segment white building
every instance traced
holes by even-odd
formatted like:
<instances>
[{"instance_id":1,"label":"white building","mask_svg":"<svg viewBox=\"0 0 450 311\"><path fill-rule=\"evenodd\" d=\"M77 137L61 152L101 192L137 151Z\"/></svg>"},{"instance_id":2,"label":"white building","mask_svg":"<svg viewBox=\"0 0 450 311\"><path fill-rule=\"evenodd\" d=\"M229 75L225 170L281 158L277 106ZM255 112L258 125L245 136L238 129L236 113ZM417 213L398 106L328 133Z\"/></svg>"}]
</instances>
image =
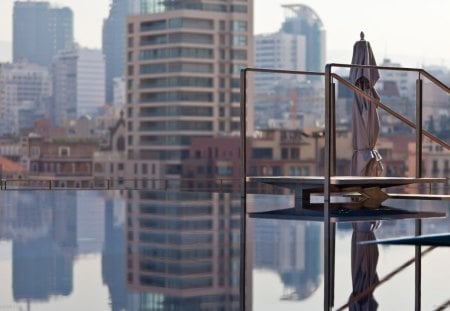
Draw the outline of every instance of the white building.
<instances>
[{"instance_id":1,"label":"white building","mask_svg":"<svg viewBox=\"0 0 450 311\"><path fill-rule=\"evenodd\" d=\"M98 109L104 106L105 102L105 64L104 57L101 50L83 48L78 50L77 75L77 117L85 115L94 116L98 113Z\"/></svg>"},{"instance_id":2,"label":"white building","mask_svg":"<svg viewBox=\"0 0 450 311\"><path fill-rule=\"evenodd\" d=\"M73 119L85 115L93 117L97 115L99 108L103 107L105 103L105 64L104 57L100 50L84 48L75 45L70 48L60 52L55 58L53 65L54 111L53 120L55 124L60 125L64 119Z\"/></svg>"},{"instance_id":3,"label":"white building","mask_svg":"<svg viewBox=\"0 0 450 311\"><path fill-rule=\"evenodd\" d=\"M255 35L255 65L257 68L278 69L305 71L306 69L306 40L304 35L296 35L280 32L272 34ZM255 90L263 90L280 82L287 79L290 79L294 76L286 74L281 75L267 74L259 74L255 74ZM305 76L295 76L296 81L303 80Z\"/></svg>"},{"instance_id":4,"label":"white building","mask_svg":"<svg viewBox=\"0 0 450 311\"><path fill-rule=\"evenodd\" d=\"M49 101L52 91L51 82L47 68L42 66L25 62L11 63L0 64L0 134L18 134L21 129L30 127L33 121L39 117L46 116L49 110Z\"/></svg>"}]
</instances>

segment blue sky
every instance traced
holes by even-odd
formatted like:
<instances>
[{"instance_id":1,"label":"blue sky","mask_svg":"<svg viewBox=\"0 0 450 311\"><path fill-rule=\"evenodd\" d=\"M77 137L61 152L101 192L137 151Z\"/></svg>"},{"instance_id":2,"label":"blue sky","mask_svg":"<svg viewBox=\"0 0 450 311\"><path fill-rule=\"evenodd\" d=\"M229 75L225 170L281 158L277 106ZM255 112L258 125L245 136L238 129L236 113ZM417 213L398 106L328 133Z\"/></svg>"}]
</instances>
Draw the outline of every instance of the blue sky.
<instances>
[{"instance_id":1,"label":"blue sky","mask_svg":"<svg viewBox=\"0 0 450 311\"><path fill-rule=\"evenodd\" d=\"M327 33L327 62L350 62L351 49L361 30L366 33L366 39L370 41L379 62L385 57L389 57L395 62L399 62L406 66L420 67L424 65L445 65L450 67L450 40L446 38L447 31L450 27L450 1L444 0L427 0L392 1L382 0L375 1L347 0L338 1L322 0L306 0L297 2L282 0L254 0L255 11L255 33L270 33L278 30L284 17L284 11L280 4L300 3L308 5L319 15L325 26ZM75 38L82 45L88 47L101 47L101 27L103 19L107 16L110 0L49 0L53 5L68 6L74 11L75 19ZM11 41L12 32L11 19L14 0L0 0L0 41Z\"/></svg>"}]
</instances>

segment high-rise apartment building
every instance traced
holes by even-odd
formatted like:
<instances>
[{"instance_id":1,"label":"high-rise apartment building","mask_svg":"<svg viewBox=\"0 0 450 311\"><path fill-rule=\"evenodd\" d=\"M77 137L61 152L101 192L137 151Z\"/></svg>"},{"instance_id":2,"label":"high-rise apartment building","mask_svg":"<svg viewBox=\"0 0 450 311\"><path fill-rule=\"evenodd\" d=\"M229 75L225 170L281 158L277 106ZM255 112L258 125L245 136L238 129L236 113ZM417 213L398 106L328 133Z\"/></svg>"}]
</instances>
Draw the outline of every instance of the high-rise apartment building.
<instances>
[{"instance_id":1,"label":"high-rise apartment building","mask_svg":"<svg viewBox=\"0 0 450 311\"><path fill-rule=\"evenodd\" d=\"M286 10L287 16L281 27L281 32L289 34L302 35L306 38L306 70L309 71L323 72L325 64L325 30L321 19L313 9L303 4L294 4L290 5L282 5Z\"/></svg>"},{"instance_id":2,"label":"high-rise apartment building","mask_svg":"<svg viewBox=\"0 0 450 311\"><path fill-rule=\"evenodd\" d=\"M208 137L237 134L240 129L240 69L253 63L253 1L244 2L235 0L225 1L214 0L189 2L183 1L172 1L164 2L147 0L141 2L142 15L135 15L127 17L127 65L126 69L127 97L126 111L127 123L127 146L129 159L152 160L165 160L165 176L181 176L181 161L188 157L190 145L193 137ZM248 101L248 132L253 127L251 101Z\"/></svg>"},{"instance_id":3,"label":"high-rise apartment building","mask_svg":"<svg viewBox=\"0 0 450 311\"><path fill-rule=\"evenodd\" d=\"M47 68L36 64L31 64L27 62L12 63L0 64L0 134L18 134L22 128L29 128L34 120L40 117L48 116L49 110L50 98L52 90L51 85L51 79Z\"/></svg>"},{"instance_id":4,"label":"high-rise apartment building","mask_svg":"<svg viewBox=\"0 0 450 311\"><path fill-rule=\"evenodd\" d=\"M131 0L112 0L108 17L104 20L103 25L102 51L105 56L105 67L106 89L106 100L109 104L114 101L114 79L119 78L124 76L126 39L125 35L126 17L131 9Z\"/></svg>"},{"instance_id":5,"label":"high-rise apartment building","mask_svg":"<svg viewBox=\"0 0 450 311\"><path fill-rule=\"evenodd\" d=\"M52 117L54 124L60 125L64 119L72 119L87 115L94 118L98 113L98 109L105 105L105 70L104 57L100 50L95 49L81 48L75 45L67 49L62 51L55 57L53 65L53 102L54 108Z\"/></svg>"},{"instance_id":6,"label":"high-rise apartment building","mask_svg":"<svg viewBox=\"0 0 450 311\"><path fill-rule=\"evenodd\" d=\"M66 7L60 8L51 8L48 2L17 1L14 3L13 20L13 62L26 59L29 62L34 63L51 68L52 60L58 51L63 49L73 42L73 13L71 9Z\"/></svg>"}]
</instances>

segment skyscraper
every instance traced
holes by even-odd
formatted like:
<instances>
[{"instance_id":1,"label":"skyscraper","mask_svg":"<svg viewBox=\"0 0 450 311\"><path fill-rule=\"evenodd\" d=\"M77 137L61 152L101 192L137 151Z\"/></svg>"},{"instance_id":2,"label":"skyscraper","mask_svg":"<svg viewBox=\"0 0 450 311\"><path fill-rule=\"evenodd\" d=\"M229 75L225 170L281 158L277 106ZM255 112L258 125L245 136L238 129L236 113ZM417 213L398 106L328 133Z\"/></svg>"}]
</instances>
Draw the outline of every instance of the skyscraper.
<instances>
[{"instance_id":1,"label":"skyscraper","mask_svg":"<svg viewBox=\"0 0 450 311\"><path fill-rule=\"evenodd\" d=\"M126 109L128 137L127 144L129 159L153 160L165 160L165 176L181 176L181 161L188 157L192 137L212 137L218 135L230 135L239 133L240 127L240 78L240 68L253 64L253 2L232 0L224 2L216 0L188 2L184 1L168 1L163 3L159 1L149 0L140 2L142 15L129 16L127 20L127 100ZM248 128L252 127L252 109L248 106Z\"/></svg>"},{"instance_id":2,"label":"skyscraper","mask_svg":"<svg viewBox=\"0 0 450 311\"><path fill-rule=\"evenodd\" d=\"M305 5L299 4L294 4L290 5L282 5L286 10L287 16L282 25L281 32L285 33L305 36L306 42L306 70L308 71L323 72L325 64L325 30L321 19L313 9Z\"/></svg>"},{"instance_id":3,"label":"skyscraper","mask_svg":"<svg viewBox=\"0 0 450 311\"><path fill-rule=\"evenodd\" d=\"M72 47L59 52L55 57L53 65L53 102L54 106L52 119L56 125L60 125L63 120L69 118L73 119L85 115L94 116L98 113L98 109L104 105L105 87L105 72L104 57L100 50L83 48L74 45Z\"/></svg>"},{"instance_id":4,"label":"skyscraper","mask_svg":"<svg viewBox=\"0 0 450 311\"><path fill-rule=\"evenodd\" d=\"M130 0L112 0L108 17L103 21L103 26L102 50L105 57L106 96L106 101L110 104L113 100L113 91L114 79L120 77L124 77L125 59L125 37L126 17L130 9Z\"/></svg>"},{"instance_id":5,"label":"skyscraper","mask_svg":"<svg viewBox=\"0 0 450 311\"><path fill-rule=\"evenodd\" d=\"M13 18L13 62L25 59L32 63L35 63L51 69L52 60L58 51L64 48L73 42L73 14L70 8L51 8L48 2L15 1L14 5Z\"/></svg>"}]
</instances>

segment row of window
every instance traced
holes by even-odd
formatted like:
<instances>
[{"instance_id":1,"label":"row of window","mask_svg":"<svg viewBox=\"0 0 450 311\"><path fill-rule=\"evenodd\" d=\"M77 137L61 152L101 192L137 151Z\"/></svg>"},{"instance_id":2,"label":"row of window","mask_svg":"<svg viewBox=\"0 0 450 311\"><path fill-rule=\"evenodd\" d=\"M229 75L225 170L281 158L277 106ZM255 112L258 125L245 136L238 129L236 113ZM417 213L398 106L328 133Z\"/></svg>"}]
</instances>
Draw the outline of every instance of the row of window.
<instances>
[{"instance_id":1,"label":"row of window","mask_svg":"<svg viewBox=\"0 0 450 311\"><path fill-rule=\"evenodd\" d=\"M209 230L213 228L213 220L188 220L166 219L155 219L140 219L139 224L141 228L150 229L155 229L176 230Z\"/></svg>"},{"instance_id":2,"label":"row of window","mask_svg":"<svg viewBox=\"0 0 450 311\"><path fill-rule=\"evenodd\" d=\"M140 144L144 146L155 145L176 145L189 146L191 145L192 137L190 136L159 136L142 135L140 138ZM149 154L147 155L145 150L143 150L141 155L143 159L155 158L156 159L165 159L169 160L174 159L182 159L183 157L180 151L173 151L169 152L161 151L154 151L159 154Z\"/></svg>"},{"instance_id":3,"label":"row of window","mask_svg":"<svg viewBox=\"0 0 450 311\"><path fill-rule=\"evenodd\" d=\"M140 88L153 88L174 87L213 87L213 78L204 77L182 76L177 77L155 78L145 78L140 80Z\"/></svg>"},{"instance_id":4,"label":"row of window","mask_svg":"<svg viewBox=\"0 0 450 311\"><path fill-rule=\"evenodd\" d=\"M148 1L141 1L140 8L141 14L154 13L158 13L175 10L196 10L201 11L224 12L230 12L247 13L247 5L230 5L215 3L192 2L188 2L181 0L175 0L162 2L158 0Z\"/></svg>"},{"instance_id":5,"label":"row of window","mask_svg":"<svg viewBox=\"0 0 450 311\"><path fill-rule=\"evenodd\" d=\"M144 107L140 109L139 114L140 117L149 117L172 116L203 116L207 117L209 116L213 116L213 107L205 107L171 106L165 106L163 107Z\"/></svg>"},{"instance_id":6,"label":"row of window","mask_svg":"<svg viewBox=\"0 0 450 311\"><path fill-rule=\"evenodd\" d=\"M212 262L192 263L184 263L180 264L176 263L171 263L145 260L140 263L140 270L146 272L155 272L172 274L181 275L185 275L201 273L212 273Z\"/></svg>"},{"instance_id":7,"label":"row of window","mask_svg":"<svg viewBox=\"0 0 450 311\"><path fill-rule=\"evenodd\" d=\"M152 275L153 276L149 276L141 275L140 278L140 284L146 286L156 286L160 288L171 288L182 289L210 287L214 284L213 283L212 278L208 277L200 277L196 276L195 278L182 278L184 279L177 278L173 278L156 276Z\"/></svg>"},{"instance_id":8,"label":"row of window","mask_svg":"<svg viewBox=\"0 0 450 311\"><path fill-rule=\"evenodd\" d=\"M189 63L185 64L177 63L167 65L158 63L156 64L149 64L141 65L139 69L141 74L156 74L168 72L191 72L208 73L212 73L213 69L212 64L203 64L203 66L196 64ZM231 73L229 74L239 75L242 68L246 68L246 64L242 63L236 64L231 64L219 63L219 73L224 74ZM134 75L134 66L129 64L127 71L127 75L130 76ZM130 89L132 82L128 81L129 85L128 88Z\"/></svg>"},{"instance_id":9,"label":"row of window","mask_svg":"<svg viewBox=\"0 0 450 311\"><path fill-rule=\"evenodd\" d=\"M139 235L139 242L150 243L165 244L190 245L206 243L207 244L211 243L213 240L212 234L208 233L203 234L199 233L188 233L190 234L182 233L167 233L145 232L141 232Z\"/></svg>"},{"instance_id":10,"label":"row of window","mask_svg":"<svg viewBox=\"0 0 450 311\"><path fill-rule=\"evenodd\" d=\"M214 57L214 53L213 49L203 48L176 47L171 48L153 49L148 50L144 50L140 52L140 60L164 59L171 58L182 58L180 57L190 58L211 59Z\"/></svg>"},{"instance_id":11,"label":"row of window","mask_svg":"<svg viewBox=\"0 0 450 311\"><path fill-rule=\"evenodd\" d=\"M163 44L172 43L181 43L204 44L213 44L214 40L213 39L213 35L209 34L191 33L174 33L170 34L152 35L144 36L140 37L140 45L142 46Z\"/></svg>"},{"instance_id":12,"label":"row of window","mask_svg":"<svg viewBox=\"0 0 450 311\"><path fill-rule=\"evenodd\" d=\"M201 92L179 91L174 92L151 92L141 93L140 97L140 101L144 103L151 102L175 102L179 101L196 102L213 102L213 92Z\"/></svg>"},{"instance_id":13,"label":"row of window","mask_svg":"<svg viewBox=\"0 0 450 311\"><path fill-rule=\"evenodd\" d=\"M140 123L139 130L142 131L212 131L213 127L212 121L156 121L158 122L152 121L144 121Z\"/></svg>"},{"instance_id":14,"label":"row of window","mask_svg":"<svg viewBox=\"0 0 450 311\"><path fill-rule=\"evenodd\" d=\"M139 70L140 74L156 74L170 72L182 72L203 73L213 73L213 68L214 70L213 64L207 63L196 63L182 62L184 63L177 62L172 63L162 63L146 64L140 65Z\"/></svg>"}]
</instances>

